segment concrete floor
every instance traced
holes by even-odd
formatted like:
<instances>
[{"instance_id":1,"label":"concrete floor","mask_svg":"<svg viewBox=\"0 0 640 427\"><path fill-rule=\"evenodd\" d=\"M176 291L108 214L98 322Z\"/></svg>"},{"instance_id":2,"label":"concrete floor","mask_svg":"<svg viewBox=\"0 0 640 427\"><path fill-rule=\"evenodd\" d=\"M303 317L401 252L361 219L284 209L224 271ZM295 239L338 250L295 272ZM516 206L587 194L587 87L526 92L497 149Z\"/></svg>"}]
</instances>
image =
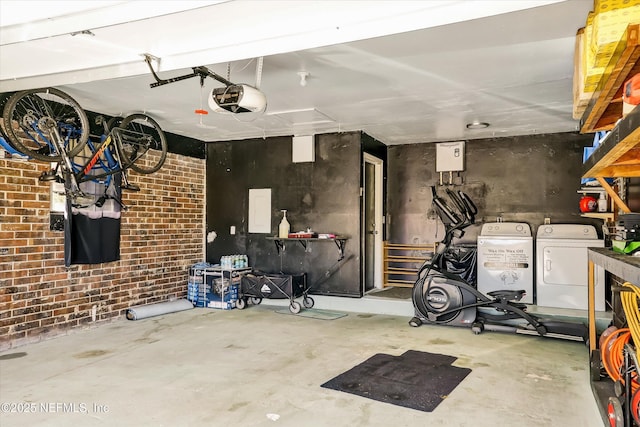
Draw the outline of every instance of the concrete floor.
<instances>
[{"instance_id":1,"label":"concrete floor","mask_svg":"<svg viewBox=\"0 0 640 427\"><path fill-rule=\"evenodd\" d=\"M263 304L242 310L220 310L201 308L134 321L121 320L76 331L60 337L0 352L0 426L331 426L422 426L525 427L563 426L600 427L604 425L589 385L588 352L584 344L572 341L488 332L475 336L467 329L442 326L409 327L407 316L350 312L346 317L325 321L275 312L283 307ZM320 387L323 383L379 352L398 356L409 349L457 356L455 365L473 370L431 414Z\"/></svg>"}]
</instances>

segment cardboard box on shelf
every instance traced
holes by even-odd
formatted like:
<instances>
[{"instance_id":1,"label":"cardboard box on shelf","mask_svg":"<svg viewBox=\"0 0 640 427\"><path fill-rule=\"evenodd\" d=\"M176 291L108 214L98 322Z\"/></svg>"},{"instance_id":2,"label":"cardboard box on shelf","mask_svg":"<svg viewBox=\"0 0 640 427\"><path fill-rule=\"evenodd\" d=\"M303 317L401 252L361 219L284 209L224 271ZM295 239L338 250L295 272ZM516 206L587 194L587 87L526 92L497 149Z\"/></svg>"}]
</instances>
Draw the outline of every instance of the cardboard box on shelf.
<instances>
[{"instance_id":1,"label":"cardboard box on shelf","mask_svg":"<svg viewBox=\"0 0 640 427\"><path fill-rule=\"evenodd\" d=\"M589 103L594 92L584 92L585 85L584 82L585 73L584 69L585 65L583 58L585 39L585 29L582 28L577 31L574 52L574 64L573 87L573 118L577 120L581 118Z\"/></svg>"},{"instance_id":2,"label":"cardboard box on shelf","mask_svg":"<svg viewBox=\"0 0 640 427\"><path fill-rule=\"evenodd\" d=\"M591 53L590 60L593 68L598 68L606 67L615 52L616 47L629 24L636 23L640 23L640 0L594 0L594 6L592 24L592 30L590 36L589 46Z\"/></svg>"},{"instance_id":3,"label":"cardboard box on shelf","mask_svg":"<svg viewBox=\"0 0 640 427\"><path fill-rule=\"evenodd\" d=\"M595 61L593 51L591 48L591 43L593 35L593 23L595 15L592 11L588 15L583 35L583 41L581 45L581 56L580 60L582 77L582 93L594 93L596 90L605 70L605 67L597 67L594 65Z\"/></svg>"},{"instance_id":4,"label":"cardboard box on shelf","mask_svg":"<svg viewBox=\"0 0 640 427\"><path fill-rule=\"evenodd\" d=\"M589 94L596 92L599 83L607 72L607 68L612 58L616 57L625 46L621 41L624 37L629 25L640 23L640 0L594 0L594 10L588 14L584 28L578 32L576 43L580 45L579 50L579 59L574 60L580 67L579 81L577 83L581 89L578 93ZM578 114L574 110L574 117Z\"/></svg>"}]
</instances>

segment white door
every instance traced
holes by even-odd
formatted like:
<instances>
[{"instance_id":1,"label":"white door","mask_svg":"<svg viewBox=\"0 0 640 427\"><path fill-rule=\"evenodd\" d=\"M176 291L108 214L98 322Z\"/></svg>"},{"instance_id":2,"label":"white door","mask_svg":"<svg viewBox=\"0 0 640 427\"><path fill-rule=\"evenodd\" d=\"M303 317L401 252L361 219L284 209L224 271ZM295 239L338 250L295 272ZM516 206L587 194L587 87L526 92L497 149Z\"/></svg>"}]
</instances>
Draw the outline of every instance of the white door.
<instances>
[{"instance_id":1,"label":"white door","mask_svg":"<svg viewBox=\"0 0 640 427\"><path fill-rule=\"evenodd\" d=\"M363 294L375 288L382 288L383 207L383 160L364 152L363 173L362 209L363 239L362 282Z\"/></svg>"}]
</instances>

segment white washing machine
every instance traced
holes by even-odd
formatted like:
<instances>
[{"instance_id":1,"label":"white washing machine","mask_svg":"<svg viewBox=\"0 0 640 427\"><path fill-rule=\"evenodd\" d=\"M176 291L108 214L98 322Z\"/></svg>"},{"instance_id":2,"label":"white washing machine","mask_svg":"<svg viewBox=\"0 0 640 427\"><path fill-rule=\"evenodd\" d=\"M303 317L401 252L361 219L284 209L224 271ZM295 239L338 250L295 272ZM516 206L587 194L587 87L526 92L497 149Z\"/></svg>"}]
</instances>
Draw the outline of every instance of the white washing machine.
<instances>
[{"instance_id":1,"label":"white washing machine","mask_svg":"<svg viewBox=\"0 0 640 427\"><path fill-rule=\"evenodd\" d=\"M521 302L533 305L534 291L534 270L533 265L534 259L533 240L530 227L527 223L511 222L496 222L494 223L485 223L482 228L477 240L477 249L478 253L477 264L477 289L484 294L497 290L525 290L525 295Z\"/></svg>"},{"instance_id":2,"label":"white washing machine","mask_svg":"<svg viewBox=\"0 0 640 427\"><path fill-rule=\"evenodd\" d=\"M535 303L539 306L588 310L588 247L604 247L604 240L598 238L596 228L591 225L569 224L546 224L539 226L536 238L536 281L537 299ZM605 311L604 283L605 279L604 269L595 265L595 311Z\"/></svg>"}]
</instances>

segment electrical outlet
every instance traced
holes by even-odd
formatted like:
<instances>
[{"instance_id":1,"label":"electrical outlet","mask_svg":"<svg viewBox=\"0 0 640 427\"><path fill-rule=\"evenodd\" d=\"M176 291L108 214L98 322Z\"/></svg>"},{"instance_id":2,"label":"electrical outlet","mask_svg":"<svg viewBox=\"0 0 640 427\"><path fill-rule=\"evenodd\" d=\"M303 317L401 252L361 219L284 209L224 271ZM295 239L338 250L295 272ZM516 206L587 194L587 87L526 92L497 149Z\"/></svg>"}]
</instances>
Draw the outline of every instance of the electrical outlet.
<instances>
[{"instance_id":1,"label":"electrical outlet","mask_svg":"<svg viewBox=\"0 0 640 427\"><path fill-rule=\"evenodd\" d=\"M236 233L236 228L235 226L231 226L230 229L230 233L231 235L235 235Z\"/></svg>"}]
</instances>

